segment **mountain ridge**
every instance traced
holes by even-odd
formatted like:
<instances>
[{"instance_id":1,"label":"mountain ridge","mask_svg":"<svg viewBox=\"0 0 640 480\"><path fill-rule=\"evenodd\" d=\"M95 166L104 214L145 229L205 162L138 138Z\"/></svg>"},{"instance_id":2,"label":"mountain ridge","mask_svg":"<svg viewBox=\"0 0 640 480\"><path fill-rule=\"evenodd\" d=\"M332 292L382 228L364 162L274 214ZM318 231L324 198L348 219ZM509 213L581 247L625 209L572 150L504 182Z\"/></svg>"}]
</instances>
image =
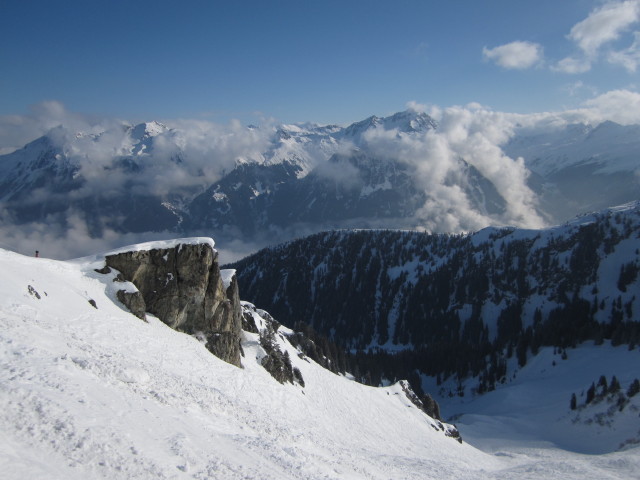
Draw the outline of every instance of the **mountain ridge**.
<instances>
[{"instance_id":1,"label":"mountain ridge","mask_svg":"<svg viewBox=\"0 0 640 480\"><path fill-rule=\"evenodd\" d=\"M414 368L434 378L480 376L480 389L494 388L504 375L505 362L514 355L522 365L544 345L567 349L587 340L611 339L615 344L640 345L640 298L636 294L640 289L640 202L582 216L561 226L540 230L490 227L473 234L459 235L430 234L408 231L379 230L337 231L321 233L269 248L227 266L237 270L239 283L247 299L265 306L284 323L291 325L299 319L353 351L384 353L380 368L372 377L375 385L381 377L393 378L400 370L406 377ZM405 350L410 352L394 366L393 353Z\"/></svg>"},{"instance_id":2,"label":"mountain ridge","mask_svg":"<svg viewBox=\"0 0 640 480\"><path fill-rule=\"evenodd\" d=\"M435 232L463 232L493 225L540 226L569 218L579 213L639 199L640 182L636 172L640 145L634 138L635 127L606 123L599 127L572 125L552 132L532 134L525 128L514 131L504 145L476 130L484 128L469 124L464 136L447 124L441 125L425 113L409 110L385 117L373 116L345 127L304 124L246 128L235 124L206 131L201 124L170 128L157 122L118 126L105 131L80 134L58 127L14 153L0 156L0 185L1 227L40 230L47 225L61 241L80 223L92 240L114 235L168 232L178 236L213 235L228 241L241 240L258 246L332 228L365 227L417 228Z\"/></svg>"}]
</instances>

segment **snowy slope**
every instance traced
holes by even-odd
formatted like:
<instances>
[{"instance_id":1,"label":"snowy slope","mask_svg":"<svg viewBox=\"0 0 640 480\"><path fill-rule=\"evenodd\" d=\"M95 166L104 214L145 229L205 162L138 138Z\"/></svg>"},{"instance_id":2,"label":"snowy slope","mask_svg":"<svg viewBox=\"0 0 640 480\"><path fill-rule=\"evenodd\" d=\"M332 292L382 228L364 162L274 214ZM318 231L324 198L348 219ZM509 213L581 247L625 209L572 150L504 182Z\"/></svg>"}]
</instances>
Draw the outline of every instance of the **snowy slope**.
<instances>
[{"instance_id":1,"label":"snowy slope","mask_svg":"<svg viewBox=\"0 0 640 480\"><path fill-rule=\"evenodd\" d=\"M640 445L640 394L629 398L622 408L617 404L618 395L607 395L586 405L586 392L593 381L596 385L601 374L609 380L615 375L621 385L621 392L626 392L632 381L640 376L640 350L631 350L625 345L613 347L608 343L597 346L589 341L573 349L568 349L565 358L551 347L545 347L522 368L511 362L506 383L498 385L494 391L476 397L472 391L473 380L466 381L465 397L450 397L445 393L458 382L444 382L439 388L433 379L426 379L424 386L434 393L441 406L444 417L454 418L465 439L487 451L496 452L502 449L535 445L560 448L584 454L601 454ZM574 411L570 409L571 394L576 394L577 407Z\"/></svg>"},{"instance_id":2,"label":"snowy slope","mask_svg":"<svg viewBox=\"0 0 640 480\"><path fill-rule=\"evenodd\" d=\"M638 169L639 162L638 153L640 146L640 125L623 126L610 121L606 121L596 126L575 123L550 132L530 134L522 132L510 140L504 147L505 152L514 158L520 156L524 158L529 169L545 177L562 170L583 165L592 165L596 167L595 173L609 173L621 172L632 173Z\"/></svg>"},{"instance_id":3,"label":"snowy slope","mask_svg":"<svg viewBox=\"0 0 640 480\"><path fill-rule=\"evenodd\" d=\"M256 361L263 355L256 334L245 334L243 370L215 358L195 338L174 331L149 315L149 323L142 322L113 301L113 290L93 269L102 263L89 261L63 262L25 257L1 250L0 309L0 470L7 479L168 478L442 478L444 472L462 478L469 472L502 468L501 461L446 436L432 426L435 422L409 403L398 385L382 389L363 386L299 358L289 344L291 359L304 375L305 387L277 383Z\"/></svg>"}]
</instances>

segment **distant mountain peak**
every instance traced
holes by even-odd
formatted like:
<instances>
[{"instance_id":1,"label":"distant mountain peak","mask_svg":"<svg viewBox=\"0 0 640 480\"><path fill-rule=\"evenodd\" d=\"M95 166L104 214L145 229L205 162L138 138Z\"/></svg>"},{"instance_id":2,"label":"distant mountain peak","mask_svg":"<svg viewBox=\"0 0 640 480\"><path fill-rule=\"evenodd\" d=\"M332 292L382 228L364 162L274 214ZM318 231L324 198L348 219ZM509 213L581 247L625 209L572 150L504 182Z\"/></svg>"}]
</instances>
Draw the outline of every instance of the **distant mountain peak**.
<instances>
[{"instance_id":1,"label":"distant mountain peak","mask_svg":"<svg viewBox=\"0 0 640 480\"><path fill-rule=\"evenodd\" d=\"M366 131L372 128L377 128L381 127L386 130L397 130L401 133L420 133L437 128L437 122L426 113L410 109L385 117L371 116L361 121L352 124L345 128L344 133L344 137L359 137Z\"/></svg>"},{"instance_id":2,"label":"distant mountain peak","mask_svg":"<svg viewBox=\"0 0 640 480\"><path fill-rule=\"evenodd\" d=\"M156 121L151 121L138 124L132 127L130 131L132 138L136 139L140 139L154 137L159 135L168 131L168 127L161 123Z\"/></svg>"},{"instance_id":3,"label":"distant mountain peak","mask_svg":"<svg viewBox=\"0 0 640 480\"><path fill-rule=\"evenodd\" d=\"M408 133L425 131L437 128L437 122L427 114L423 112L419 112L415 110L410 109L408 110L396 113L388 117L381 119L386 129L395 128Z\"/></svg>"}]
</instances>

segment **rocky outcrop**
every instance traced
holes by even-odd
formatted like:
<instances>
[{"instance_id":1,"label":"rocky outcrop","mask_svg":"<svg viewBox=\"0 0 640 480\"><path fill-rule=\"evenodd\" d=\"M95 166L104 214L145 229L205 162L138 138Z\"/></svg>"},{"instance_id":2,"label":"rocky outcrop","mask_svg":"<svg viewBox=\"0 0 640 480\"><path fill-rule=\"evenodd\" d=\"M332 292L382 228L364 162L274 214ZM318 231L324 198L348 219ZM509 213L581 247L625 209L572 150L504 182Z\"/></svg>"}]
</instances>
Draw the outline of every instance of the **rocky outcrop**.
<instances>
[{"instance_id":1,"label":"rocky outcrop","mask_svg":"<svg viewBox=\"0 0 640 480\"><path fill-rule=\"evenodd\" d=\"M130 292L122 289L117 291L116 295L118 300L129 309L129 311L137 317L141 319L146 321L146 305L144 299L142 295L139 291L135 292Z\"/></svg>"},{"instance_id":2,"label":"rocky outcrop","mask_svg":"<svg viewBox=\"0 0 640 480\"><path fill-rule=\"evenodd\" d=\"M296 367L293 366L291 359L287 350L282 348L287 342L284 335L277 331L281 326L269 313L261 309L257 309L254 305L247 302L242 302L243 316L243 330L253 333L259 334L259 342L264 352L264 356L260 359L260 363L271 376L283 385L286 381L293 384L297 383L304 388L305 384L301 371Z\"/></svg>"},{"instance_id":3,"label":"rocky outcrop","mask_svg":"<svg viewBox=\"0 0 640 480\"><path fill-rule=\"evenodd\" d=\"M124 280L132 282L140 292L141 298L130 298L132 302L125 301L125 293L117 297L138 315L141 309L156 316L165 323L176 330L206 338L206 347L218 357L240 367L242 315L236 278L228 271L224 277L219 268L216 252L212 242L187 240L168 243L159 242L146 249L138 247L129 250L123 249L105 257L106 265L119 271Z\"/></svg>"},{"instance_id":4,"label":"rocky outcrop","mask_svg":"<svg viewBox=\"0 0 640 480\"><path fill-rule=\"evenodd\" d=\"M435 430L443 432L446 437L452 438L461 443L463 442L461 435L456 426L451 424L443 423L440 414L439 406L435 400L428 394L425 394L421 399L413 390L408 381L402 379L399 383L407 399L418 408L435 420L431 425Z\"/></svg>"}]
</instances>

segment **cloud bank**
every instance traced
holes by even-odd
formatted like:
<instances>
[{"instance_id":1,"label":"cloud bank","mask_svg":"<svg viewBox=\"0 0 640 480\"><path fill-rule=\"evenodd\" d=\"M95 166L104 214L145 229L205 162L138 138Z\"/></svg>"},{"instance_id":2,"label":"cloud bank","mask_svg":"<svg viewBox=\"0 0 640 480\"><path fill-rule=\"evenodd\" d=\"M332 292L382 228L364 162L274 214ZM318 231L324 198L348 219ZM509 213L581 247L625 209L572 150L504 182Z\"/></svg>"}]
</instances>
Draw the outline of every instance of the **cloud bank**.
<instances>
[{"instance_id":1,"label":"cloud bank","mask_svg":"<svg viewBox=\"0 0 640 480\"><path fill-rule=\"evenodd\" d=\"M444 232L470 231L497 224L516 225L531 228L543 227L545 223L538 213L536 196L527 185L528 172L522 159L512 159L505 155L500 147L513 135L515 123L508 115L487 110L476 104L465 107L452 107L434 110L411 103L413 109L431 110L439 125L437 130L431 130L419 135L404 135L395 130L372 129L367 132L365 138L369 150L375 155L401 159L410 166L420 186L428 195L428 199L418 213L416 226L429 231ZM472 201L464 184L466 177L466 164L472 165L486 178L492 182L501 196L506 200L506 211L501 215L492 215L479 209Z\"/></svg>"}]
</instances>

